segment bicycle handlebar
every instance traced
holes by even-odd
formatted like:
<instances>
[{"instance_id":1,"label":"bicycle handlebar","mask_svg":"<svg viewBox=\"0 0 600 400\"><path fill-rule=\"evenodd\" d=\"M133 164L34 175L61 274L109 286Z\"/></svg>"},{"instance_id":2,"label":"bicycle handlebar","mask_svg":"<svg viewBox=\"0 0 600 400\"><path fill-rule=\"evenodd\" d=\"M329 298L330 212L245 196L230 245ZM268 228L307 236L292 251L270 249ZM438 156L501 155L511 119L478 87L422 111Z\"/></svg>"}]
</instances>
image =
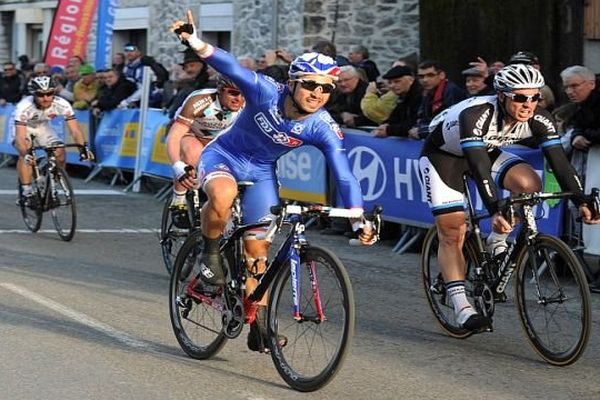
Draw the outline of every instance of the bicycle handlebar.
<instances>
[{"instance_id":1,"label":"bicycle handlebar","mask_svg":"<svg viewBox=\"0 0 600 400\"><path fill-rule=\"evenodd\" d=\"M284 204L271 207L270 212L276 216L271 222L265 233L256 235L257 240L266 240L271 241L275 234L282 225L286 216L291 215L325 215L330 217L356 219L364 218L368 221L373 222L373 226L377 240L378 240L381 223L380 215L383 210L382 206L375 206L371 212L364 213L362 209L349 209L318 205L310 205L306 206L298 205Z\"/></svg>"},{"instance_id":2,"label":"bicycle handlebar","mask_svg":"<svg viewBox=\"0 0 600 400\"><path fill-rule=\"evenodd\" d=\"M49 152L47 151L52 151L56 149L63 148L75 148L75 147L79 148L83 148L85 146L80 144L75 143L71 143L69 144L59 144L48 146L34 146L30 148L31 151L42 150Z\"/></svg>"},{"instance_id":3,"label":"bicycle handlebar","mask_svg":"<svg viewBox=\"0 0 600 400\"><path fill-rule=\"evenodd\" d=\"M553 199L577 197L581 199L583 203L587 204L592 214L592 219L595 219L600 213L600 190L597 188L592 188L590 194L584 195L572 192L537 192L514 195L499 201L498 208L502 215L510 221L514 215L513 205L525 204L533 206L546 200Z\"/></svg>"}]
</instances>

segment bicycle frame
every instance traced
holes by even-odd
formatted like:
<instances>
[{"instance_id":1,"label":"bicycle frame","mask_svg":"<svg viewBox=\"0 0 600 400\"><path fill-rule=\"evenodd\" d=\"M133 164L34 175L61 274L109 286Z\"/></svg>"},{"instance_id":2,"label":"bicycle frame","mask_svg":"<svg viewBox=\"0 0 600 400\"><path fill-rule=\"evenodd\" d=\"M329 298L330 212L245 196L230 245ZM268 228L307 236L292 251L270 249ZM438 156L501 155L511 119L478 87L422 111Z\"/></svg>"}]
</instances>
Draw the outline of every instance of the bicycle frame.
<instances>
[{"instance_id":1,"label":"bicycle frame","mask_svg":"<svg viewBox=\"0 0 600 400\"><path fill-rule=\"evenodd\" d=\"M543 200L569 197L573 196L573 192L547 193L539 193L525 194L520 197L509 200L509 220L515 215L514 205L519 205L521 223L517 232L514 246L509 246L507 254L499 265L495 265L493 258L486 250L482 239L479 221L492 217L489 213L476 214L468 184L468 175L463 175L463 182L465 189L465 198L467 205L467 221L471 235L475 243L478 254L477 264L475 273L478 280L482 280L486 283L491 283L491 290L498 295L503 294L515 270L517 259L525 247L530 254L530 259L534 260L532 244L539 233L532 203L540 204ZM495 269L496 273L492 273L491 269ZM538 285L536 274L536 285Z\"/></svg>"}]
</instances>

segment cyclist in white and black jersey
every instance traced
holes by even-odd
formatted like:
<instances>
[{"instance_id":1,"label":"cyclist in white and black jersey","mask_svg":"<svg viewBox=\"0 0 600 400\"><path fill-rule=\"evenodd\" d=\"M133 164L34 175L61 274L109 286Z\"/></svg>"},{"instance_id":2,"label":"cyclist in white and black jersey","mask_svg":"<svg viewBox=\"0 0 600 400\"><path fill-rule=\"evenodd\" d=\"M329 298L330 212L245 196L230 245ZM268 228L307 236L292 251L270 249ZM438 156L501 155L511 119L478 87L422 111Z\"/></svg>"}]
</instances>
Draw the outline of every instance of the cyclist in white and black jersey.
<instances>
[{"instance_id":1,"label":"cyclist in white and black jersey","mask_svg":"<svg viewBox=\"0 0 600 400\"><path fill-rule=\"evenodd\" d=\"M49 123L58 116L63 116L70 133L76 143L81 145L80 152L80 159L92 161L94 157L84 140L84 136L78 124L72 107L68 101L55 95L57 84L53 79L47 76L38 76L32 78L27 85L30 96L24 97L16 106L13 115L14 127L11 131L12 142L19 155L17 169L24 197L29 197L32 193L31 181L32 175L31 160L27 154L31 146L49 146L64 143ZM61 148L56 150L56 157L60 166L64 168L65 162L65 150Z\"/></svg>"},{"instance_id":2,"label":"cyclist in white and black jersey","mask_svg":"<svg viewBox=\"0 0 600 400\"><path fill-rule=\"evenodd\" d=\"M457 322L467 329L478 330L491 324L487 318L477 313L467 299L465 293L465 262L462 251L466 229L464 208L462 174L469 170L476 183L485 206L492 215L492 233L488 238L488 245L493 248L493 255L506 249L506 239L512 228L512 221L507 221L498 211L498 187L516 193L530 193L542 190L542 181L530 165L517 156L501 149L509 144L524 143L539 145L553 170L562 189L583 195L581 181L567 159L561 145L554 121L550 114L538 105L540 98L540 88L544 86L544 79L539 71L530 66L516 64L500 69L493 82L497 95L470 98L446 110L430 123L430 133L424 145L420 160L420 169L430 207L435 218L440 243L438 257L449 297L453 305ZM579 199L574 199L585 223L600 224L600 219L593 219L588 207Z\"/></svg>"},{"instance_id":3,"label":"cyclist in white and black jersey","mask_svg":"<svg viewBox=\"0 0 600 400\"><path fill-rule=\"evenodd\" d=\"M194 91L185 99L182 105L177 111L167 137L167 152L172 165L174 175L173 196L171 204L172 217L175 225L181 228L185 228L187 224L187 204L185 198L186 191L197 185L195 167L204 148L217 134L231 125L245 104L245 100L237 86L222 74L218 79L216 89L212 88Z\"/></svg>"}]
</instances>

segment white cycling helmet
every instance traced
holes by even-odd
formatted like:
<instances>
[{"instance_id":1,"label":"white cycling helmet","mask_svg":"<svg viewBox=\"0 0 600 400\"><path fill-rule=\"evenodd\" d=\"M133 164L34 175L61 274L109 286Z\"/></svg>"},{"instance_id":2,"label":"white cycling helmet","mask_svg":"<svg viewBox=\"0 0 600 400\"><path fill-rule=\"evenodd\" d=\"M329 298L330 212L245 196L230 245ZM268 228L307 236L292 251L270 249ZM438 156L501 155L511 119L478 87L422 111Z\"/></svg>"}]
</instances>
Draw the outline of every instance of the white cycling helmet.
<instances>
[{"instance_id":1,"label":"white cycling helmet","mask_svg":"<svg viewBox=\"0 0 600 400\"><path fill-rule=\"evenodd\" d=\"M513 64L504 67L497 72L494 78L494 90L501 92L512 92L513 90L524 89L537 89L542 88L545 84L544 79L540 71L529 65L521 64Z\"/></svg>"},{"instance_id":2,"label":"white cycling helmet","mask_svg":"<svg viewBox=\"0 0 600 400\"><path fill-rule=\"evenodd\" d=\"M289 76L292 80L297 79L305 75L314 74L328 76L337 81L340 70L335 60L328 56L314 52L309 53L305 53L293 60L289 68Z\"/></svg>"},{"instance_id":3,"label":"white cycling helmet","mask_svg":"<svg viewBox=\"0 0 600 400\"><path fill-rule=\"evenodd\" d=\"M31 78L27 86L28 90L30 94L43 93L50 93L54 91L57 86L56 82L51 77L47 76L36 76Z\"/></svg>"}]
</instances>

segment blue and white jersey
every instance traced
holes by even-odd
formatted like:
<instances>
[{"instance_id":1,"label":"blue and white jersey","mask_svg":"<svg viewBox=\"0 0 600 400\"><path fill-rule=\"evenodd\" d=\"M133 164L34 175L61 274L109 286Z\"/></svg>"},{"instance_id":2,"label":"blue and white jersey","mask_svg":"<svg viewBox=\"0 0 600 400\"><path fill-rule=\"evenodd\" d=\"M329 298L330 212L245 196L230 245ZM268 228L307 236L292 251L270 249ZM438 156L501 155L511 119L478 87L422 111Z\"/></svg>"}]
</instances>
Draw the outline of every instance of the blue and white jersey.
<instances>
[{"instance_id":1,"label":"blue and white jersey","mask_svg":"<svg viewBox=\"0 0 600 400\"><path fill-rule=\"evenodd\" d=\"M287 85L278 83L271 78L254 72L240 66L235 58L223 50L215 48L214 54L204 59L219 72L229 77L241 89L246 101L246 106L232 125L220 134L206 147L205 151L217 146L222 148L232 156L251 160L253 164L264 165L275 165L278 158L295 148L304 145L312 145L318 148L325 156L335 176L345 207L363 207L362 196L359 184L351 172L344 145L343 134L340 128L326 110L322 109L302 120L293 120L286 118L284 111L284 102L289 92Z\"/></svg>"}]
</instances>

